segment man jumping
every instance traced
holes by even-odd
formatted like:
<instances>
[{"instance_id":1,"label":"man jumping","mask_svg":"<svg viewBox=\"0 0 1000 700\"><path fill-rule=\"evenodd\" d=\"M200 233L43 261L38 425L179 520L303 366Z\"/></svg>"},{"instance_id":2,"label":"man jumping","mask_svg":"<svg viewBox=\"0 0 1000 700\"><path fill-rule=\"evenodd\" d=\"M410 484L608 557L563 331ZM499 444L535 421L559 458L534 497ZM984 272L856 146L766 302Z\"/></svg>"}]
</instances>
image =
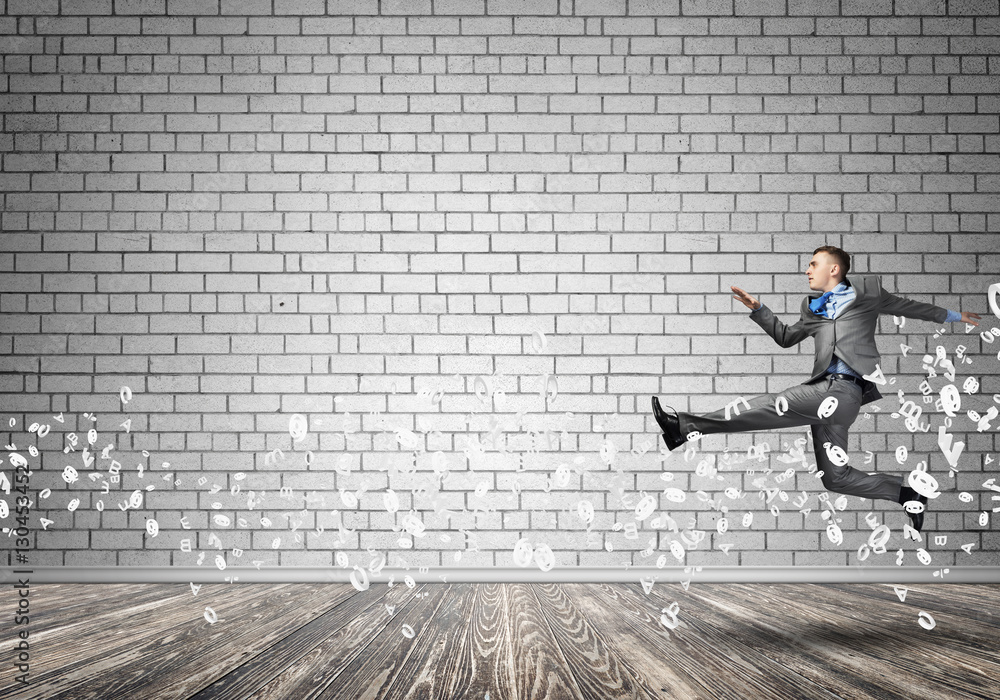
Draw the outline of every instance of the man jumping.
<instances>
[{"instance_id":1,"label":"man jumping","mask_svg":"<svg viewBox=\"0 0 1000 700\"><path fill-rule=\"evenodd\" d=\"M656 396L652 397L653 414L663 433L664 442L671 451L684 444L693 430L703 434L767 430L810 424L818 469L823 470L822 483L828 491L874 499L884 499L903 504L914 500L926 505L927 499L905 484L901 475L868 474L845 464L837 466L828 456L825 442L846 451L849 429L863 405L882 398L875 385L861 375L873 376L879 356L874 335L879 314L889 314L939 323L961 321L977 326L978 313L960 312L896 296L883 290L879 275L858 275L849 281L850 255L834 245L816 248L807 270L811 290L821 293L810 294L802 301L800 321L789 327L776 318L770 309L742 289L733 286L734 297L752 310L749 316L783 348L793 347L808 337L815 338L815 361L810 379L783 392L759 395L745 402L749 406L728 418L724 409L701 415L683 412L665 413ZM915 530L921 530L925 514L908 512ZM836 398L836 409L830 414L828 397Z\"/></svg>"}]
</instances>

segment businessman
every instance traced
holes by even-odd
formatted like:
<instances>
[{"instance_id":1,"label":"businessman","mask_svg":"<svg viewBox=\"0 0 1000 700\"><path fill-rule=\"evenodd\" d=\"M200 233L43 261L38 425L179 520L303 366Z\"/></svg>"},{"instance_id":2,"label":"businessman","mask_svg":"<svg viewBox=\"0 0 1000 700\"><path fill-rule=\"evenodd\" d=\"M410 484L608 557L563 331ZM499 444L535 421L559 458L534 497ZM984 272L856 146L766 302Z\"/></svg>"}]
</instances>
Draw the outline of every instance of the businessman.
<instances>
[{"instance_id":1,"label":"businessman","mask_svg":"<svg viewBox=\"0 0 1000 700\"><path fill-rule=\"evenodd\" d=\"M816 248L807 269L811 293L802 301L799 321L790 327L776 318L770 309L742 289L733 286L734 297L752 310L749 316L782 347L789 348L812 336L815 342L815 360L809 380L781 392L755 396L737 413L733 411L728 421L724 409L703 415L663 410L656 396L652 397L653 414L671 451L684 444L693 431L703 434L767 430L810 424L818 470L823 470L822 483L828 491L867 498L891 500L902 505L914 500L926 506L927 499L908 486L901 476L882 473L868 474L846 464L838 466L829 458L825 443L847 450L848 432L862 405L883 398L874 384L861 375L873 376L879 356L874 335L879 314L889 314L939 323L960 320L976 326L979 314L955 311L893 295L883 289L879 275L859 275L849 280L850 255L834 245ZM908 513L915 530L921 531L925 511ZM836 398L836 409L829 414L830 402L827 397Z\"/></svg>"}]
</instances>

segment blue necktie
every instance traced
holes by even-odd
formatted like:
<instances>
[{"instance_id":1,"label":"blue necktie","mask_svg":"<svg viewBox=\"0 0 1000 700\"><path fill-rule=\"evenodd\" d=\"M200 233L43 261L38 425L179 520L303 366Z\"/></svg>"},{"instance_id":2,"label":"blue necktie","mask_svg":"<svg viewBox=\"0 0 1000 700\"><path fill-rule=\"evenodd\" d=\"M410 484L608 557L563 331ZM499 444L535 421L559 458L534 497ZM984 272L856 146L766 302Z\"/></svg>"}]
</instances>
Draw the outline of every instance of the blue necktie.
<instances>
[{"instance_id":1,"label":"blue necktie","mask_svg":"<svg viewBox=\"0 0 1000 700\"><path fill-rule=\"evenodd\" d=\"M809 304L811 310L818 315L825 315L823 311L828 299L834 294L832 290L822 294L821 296L814 300Z\"/></svg>"}]
</instances>

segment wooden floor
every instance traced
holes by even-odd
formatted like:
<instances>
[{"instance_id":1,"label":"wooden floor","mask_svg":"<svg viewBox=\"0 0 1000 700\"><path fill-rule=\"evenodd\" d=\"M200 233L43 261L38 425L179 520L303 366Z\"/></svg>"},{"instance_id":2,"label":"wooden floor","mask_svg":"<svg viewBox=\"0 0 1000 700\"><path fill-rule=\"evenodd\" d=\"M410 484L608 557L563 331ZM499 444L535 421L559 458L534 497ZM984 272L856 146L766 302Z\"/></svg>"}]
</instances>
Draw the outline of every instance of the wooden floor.
<instances>
[{"instance_id":1,"label":"wooden floor","mask_svg":"<svg viewBox=\"0 0 1000 700\"><path fill-rule=\"evenodd\" d=\"M1000 698L1000 585L910 585L902 602L892 586L876 584L693 584L685 591L680 584L656 584L647 596L640 584L416 584L414 588L379 583L360 593L348 584L204 584L195 597L189 584L32 585L30 600L30 685L16 688L12 671L16 594L9 585L0 594L0 698L84 699L235 698L304 700L314 698L595 698ZM662 611L676 601L679 606L675 630L661 624ZM918 622L921 609L934 617L935 628L926 631ZM204 616L208 605L219 619L211 625Z\"/></svg>"}]
</instances>

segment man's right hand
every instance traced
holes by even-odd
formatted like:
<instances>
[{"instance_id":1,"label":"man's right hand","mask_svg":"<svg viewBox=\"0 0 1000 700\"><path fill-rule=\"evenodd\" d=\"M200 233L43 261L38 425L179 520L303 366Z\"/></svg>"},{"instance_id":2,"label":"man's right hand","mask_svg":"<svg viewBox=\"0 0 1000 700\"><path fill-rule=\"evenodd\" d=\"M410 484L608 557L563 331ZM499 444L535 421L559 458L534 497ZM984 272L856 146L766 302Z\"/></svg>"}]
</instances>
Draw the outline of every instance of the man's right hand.
<instances>
[{"instance_id":1,"label":"man's right hand","mask_svg":"<svg viewBox=\"0 0 1000 700\"><path fill-rule=\"evenodd\" d=\"M731 288L735 293L734 298L742 302L744 305L753 310L760 308L761 304L757 299L742 289L732 286Z\"/></svg>"}]
</instances>

